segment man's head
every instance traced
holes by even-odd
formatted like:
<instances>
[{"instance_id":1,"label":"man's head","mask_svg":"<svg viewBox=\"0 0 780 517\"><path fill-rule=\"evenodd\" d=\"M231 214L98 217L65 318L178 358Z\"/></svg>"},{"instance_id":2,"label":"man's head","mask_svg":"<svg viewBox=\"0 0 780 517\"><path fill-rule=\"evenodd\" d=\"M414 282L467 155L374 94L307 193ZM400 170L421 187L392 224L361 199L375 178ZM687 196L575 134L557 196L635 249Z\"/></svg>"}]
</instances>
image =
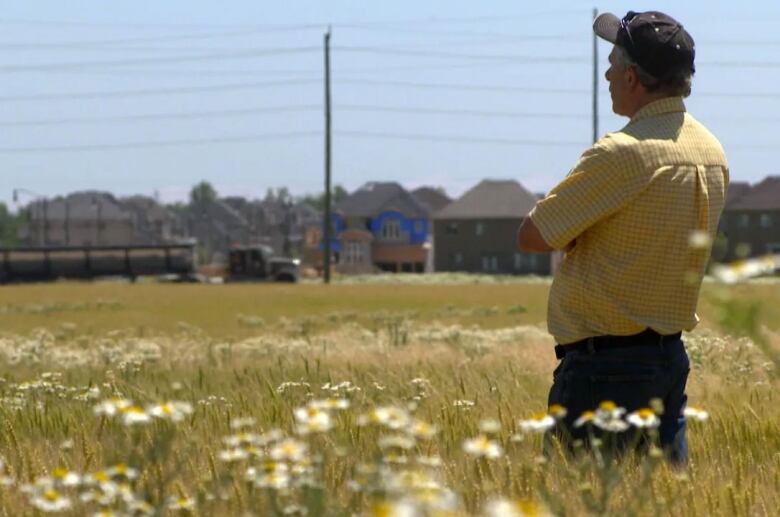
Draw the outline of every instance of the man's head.
<instances>
[{"instance_id":1,"label":"man's head","mask_svg":"<svg viewBox=\"0 0 780 517\"><path fill-rule=\"evenodd\" d=\"M596 35L615 44L609 58L610 66L605 75L609 83L614 112L621 115L630 116L647 103L660 98L672 96L689 96L691 88L691 78L695 71L694 61L695 53L694 41L681 24L666 14L655 12L636 13L631 11L621 20L611 13L605 13L596 18L593 27Z\"/></svg>"}]
</instances>

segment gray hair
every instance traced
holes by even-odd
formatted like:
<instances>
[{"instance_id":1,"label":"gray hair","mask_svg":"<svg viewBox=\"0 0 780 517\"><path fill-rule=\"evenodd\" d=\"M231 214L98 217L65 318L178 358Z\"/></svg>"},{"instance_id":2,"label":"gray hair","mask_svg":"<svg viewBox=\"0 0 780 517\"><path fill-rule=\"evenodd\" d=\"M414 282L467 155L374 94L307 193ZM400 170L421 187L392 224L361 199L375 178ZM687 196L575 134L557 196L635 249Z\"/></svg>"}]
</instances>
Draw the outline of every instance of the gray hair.
<instances>
[{"instance_id":1,"label":"gray hair","mask_svg":"<svg viewBox=\"0 0 780 517\"><path fill-rule=\"evenodd\" d=\"M667 74L664 78L660 79L650 74L634 61L628 53L622 46L615 45L615 61L617 65L623 68L630 66L636 70L640 82L648 92L662 92L674 96L688 97L691 93L692 85L692 72L685 69L676 69Z\"/></svg>"}]
</instances>

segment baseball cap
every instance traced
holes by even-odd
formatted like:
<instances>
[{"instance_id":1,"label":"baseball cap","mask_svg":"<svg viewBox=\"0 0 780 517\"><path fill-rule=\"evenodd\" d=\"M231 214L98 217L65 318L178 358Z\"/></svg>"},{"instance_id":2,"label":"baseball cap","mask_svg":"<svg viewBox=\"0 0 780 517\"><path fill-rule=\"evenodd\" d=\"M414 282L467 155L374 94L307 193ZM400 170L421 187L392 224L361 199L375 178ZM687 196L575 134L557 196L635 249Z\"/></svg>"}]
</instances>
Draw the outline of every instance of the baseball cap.
<instances>
[{"instance_id":1,"label":"baseball cap","mask_svg":"<svg viewBox=\"0 0 780 517\"><path fill-rule=\"evenodd\" d=\"M593 29L598 36L625 49L630 57L647 72L660 80L674 70L685 69L695 72L694 60L695 56L695 44L693 39L679 22L667 14L656 11L640 12L630 11L621 19L611 13L603 13L594 20Z\"/></svg>"}]
</instances>

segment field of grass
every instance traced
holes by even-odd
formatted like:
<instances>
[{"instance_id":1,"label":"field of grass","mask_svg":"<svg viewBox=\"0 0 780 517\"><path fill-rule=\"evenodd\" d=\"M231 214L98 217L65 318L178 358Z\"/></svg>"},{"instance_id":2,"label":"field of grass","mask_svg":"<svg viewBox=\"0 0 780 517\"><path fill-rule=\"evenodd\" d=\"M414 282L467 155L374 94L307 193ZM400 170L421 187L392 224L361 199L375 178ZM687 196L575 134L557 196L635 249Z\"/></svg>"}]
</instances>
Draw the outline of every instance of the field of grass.
<instances>
[{"instance_id":1,"label":"field of grass","mask_svg":"<svg viewBox=\"0 0 780 517\"><path fill-rule=\"evenodd\" d=\"M0 300L0 515L17 516L57 510L69 515L167 515L483 515L775 515L780 505L780 416L776 356L780 341L780 290L775 282L727 287L706 283L700 304L701 326L685 337L693 365L689 383L690 404L710 412L710 419L690 425L691 462L687 470L672 470L654 455L611 462L606 445L603 457L541 457L541 434L528 430L541 418L555 362L544 322L548 284L544 282L455 282L436 284L239 285L63 284L1 287Z\"/></svg>"}]
</instances>

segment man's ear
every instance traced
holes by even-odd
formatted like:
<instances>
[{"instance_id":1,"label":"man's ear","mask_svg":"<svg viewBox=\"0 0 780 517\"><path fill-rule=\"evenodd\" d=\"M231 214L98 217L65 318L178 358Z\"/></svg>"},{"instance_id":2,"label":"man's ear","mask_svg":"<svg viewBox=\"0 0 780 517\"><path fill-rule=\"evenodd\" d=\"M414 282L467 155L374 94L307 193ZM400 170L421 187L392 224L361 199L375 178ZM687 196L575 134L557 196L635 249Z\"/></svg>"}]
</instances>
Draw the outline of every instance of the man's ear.
<instances>
[{"instance_id":1,"label":"man's ear","mask_svg":"<svg viewBox=\"0 0 780 517\"><path fill-rule=\"evenodd\" d=\"M640 84L639 77L636 70L633 66L628 66L625 68L626 80L630 90L633 90Z\"/></svg>"}]
</instances>

